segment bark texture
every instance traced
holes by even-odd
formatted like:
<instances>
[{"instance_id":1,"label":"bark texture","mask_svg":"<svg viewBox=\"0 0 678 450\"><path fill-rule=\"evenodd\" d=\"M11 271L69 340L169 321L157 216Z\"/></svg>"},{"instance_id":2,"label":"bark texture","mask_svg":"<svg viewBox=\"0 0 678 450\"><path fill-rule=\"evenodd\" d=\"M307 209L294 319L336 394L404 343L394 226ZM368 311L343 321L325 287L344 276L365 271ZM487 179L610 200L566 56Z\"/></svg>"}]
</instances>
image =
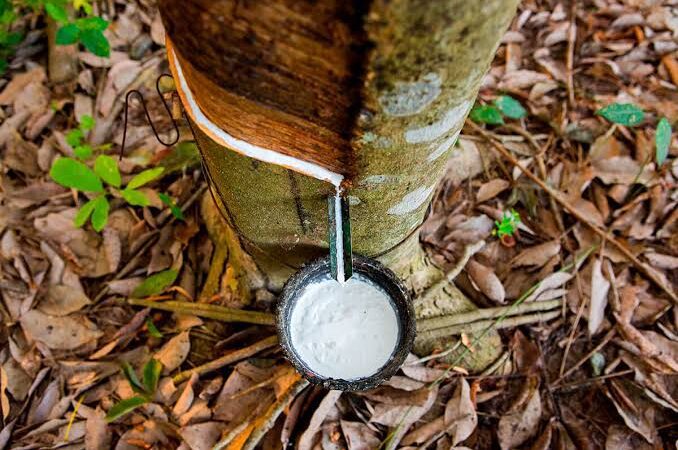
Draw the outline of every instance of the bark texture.
<instances>
[{"instance_id":1,"label":"bark texture","mask_svg":"<svg viewBox=\"0 0 678 450\"><path fill-rule=\"evenodd\" d=\"M488 0L481 2L457 0L406 0L384 1L372 1L357 38L347 40L362 44L362 64L354 67L362 81L359 109L352 109L354 116L350 130L338 130L341 135L350 134L350 157L341 156L343 164L352 164L343 173L351 174L347 184L352 216L353 249L357 253L378 258L406 279L415 293L421 292L442 276L441 271L432 265L418 244L418 230L466 116L472 106L480 82L489 65L503 33L514 13L518 0ZM258 162L218 145L193 124L211 184L230 225L267 280L268 287L275 290L307 260L327 253L327 223L326 198L335 191L331 185L271 164ZM427 316L471 309L476 307L450 283L426 291L426 298L416 298L415 303ZM467 366L482 367L498 355L500 343L496 334L490 333ZM170 24L168 30L183 65L194 65L192 55L183 54ZM442 344L437 342L419 343L421 349L430 350ZM172 1L163 0L161 11ZM227 90L228 84L213 78ZM281 50L272 41L270 49ZM256 133L254 124L249 132Z\"/></svg>"}]
</instances>

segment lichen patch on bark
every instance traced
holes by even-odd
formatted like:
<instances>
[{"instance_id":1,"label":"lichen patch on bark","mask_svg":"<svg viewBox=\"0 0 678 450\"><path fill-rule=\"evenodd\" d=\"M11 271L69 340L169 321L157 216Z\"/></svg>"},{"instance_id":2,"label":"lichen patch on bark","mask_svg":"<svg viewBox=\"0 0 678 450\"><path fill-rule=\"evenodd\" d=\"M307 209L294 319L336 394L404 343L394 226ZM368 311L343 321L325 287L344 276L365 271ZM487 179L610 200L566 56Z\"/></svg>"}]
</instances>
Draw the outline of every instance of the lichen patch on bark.
<instances>
[{"instance_id":1,"label":"lichen patch on bark","mask_svg":"<svg viewBox=\"0 0 678 450\"><path fill-rule=\"evenodd\" d=\"M426 126L408 129L405 133L405 139L407 143L414 144L434 141L462 123L472 104L471 100L467 100L447 110L444 114L441 119Z\"/></svg>"},{"instance_id":2,"label":"lichen patch on bark","mask_svg":"<svg viewBox=\"0 0 678 450\"><path fill-rule=\"evenodd\" d=\"M384 113L390 116L402 117L416 114L422 111L436 99L441 94L441 78L437 73L429 72L420 79L414 82L398 82L393 90L383 93L379 99L380 104Z\"/></svg>"},{"instance_id":3,"label":"lichen patch on bark","mask_svg":"<svg viewBox=\"0 0 678 450\"><path fill-rule=\"evenodd\" d=\"M458 138L461 131L461 129L453 134L450 138L446 139L441 143L435 147L435 149L427 158L427 162L433 162L444 154L454 145Z\"/></svg>"},{"instance_id":4,"label":"lichen patch on bark","mask_svg":"<svg viewBox=\"0 0 678 450\"><path fill-rule=\"evenodd\" d=\"M403 197L400 202L390 208L387 213L391 215L404 215L413 212L429 199L436 186L435 184L428 187L419 187L414 190Z\"/></svg>"}]
</instances>

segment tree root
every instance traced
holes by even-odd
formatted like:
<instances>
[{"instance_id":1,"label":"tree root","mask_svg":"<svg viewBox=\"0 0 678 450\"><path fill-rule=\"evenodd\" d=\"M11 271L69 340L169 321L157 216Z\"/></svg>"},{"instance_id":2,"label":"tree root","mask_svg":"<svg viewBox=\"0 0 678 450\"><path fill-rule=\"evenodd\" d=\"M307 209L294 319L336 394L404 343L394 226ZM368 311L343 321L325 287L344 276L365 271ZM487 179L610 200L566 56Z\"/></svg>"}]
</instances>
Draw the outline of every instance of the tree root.
<instances>
[{"instance_id":1,"label":"tree root","mask_svg":"<svg viewBox=\"0 0 678 450\"><path fill-rule=\"evenodd\" d=\"M420 336L423 332L432 331L438 329L448 329L456 325L461 325L459 328L464 332L470 332L475 331L470 328L472 322L481 321L485 319L494 319L504 315L511 316L523 315L527 313L548 311L562 307L562 301L558 299L555 300L524 303L515 307L507 306L479 309L467 312L453 315L446 315L428 319L424 319L417 322L417 330Z\"/></svg>"},{"instance_id":2,"label":"tree root","mask_svg":"<svg viewBox=\"0 0 678 450\"><path fill-rule=\"evenodd\" d=\"M494 329L511 328L523 325L536 323L551 320L562 314L559 310L548 312L540 312L512 317L495 324L493 319L481 320L466 324L455 325L443 328L429 330L418 334L417 339L426 340L466 333L473 333L482 331L492 325Z\"/></svg>"}]
</instances>

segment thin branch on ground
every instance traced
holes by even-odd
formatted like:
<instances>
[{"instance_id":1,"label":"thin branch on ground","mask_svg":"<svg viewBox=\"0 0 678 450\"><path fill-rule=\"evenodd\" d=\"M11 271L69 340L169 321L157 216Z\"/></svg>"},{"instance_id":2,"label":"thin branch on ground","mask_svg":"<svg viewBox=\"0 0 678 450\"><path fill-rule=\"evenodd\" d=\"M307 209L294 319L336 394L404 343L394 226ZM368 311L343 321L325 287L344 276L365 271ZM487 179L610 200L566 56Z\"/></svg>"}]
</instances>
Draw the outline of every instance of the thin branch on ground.
<instances>
[{"instance_id":1,"label":"thin branch on ground","mask_svg":"<svg viewBox=\"0 0 678 450\"><path fill-rule=\"evenodd\" d=\"M278 344L278 336L271 336L244 348L230 352L222 357L185 371L183 371L173 377L174 384L177 384L190 378L193 373L200 375L217 370L225 366L252 356L262 351Z\"/></svg>"},{"instance_id":2,"label":"thin branch on ground","mask_svg":"<svg viewBox=\"0 0 678 450\"><path fill-rule=\"evenodd\" d=\"M184 314L191 314L196 316L218 320L224 322L239 322L263 325L275 325L275 317L269 313L254 311L250 311L203 303L199 303L178 301L165 301L159 302L143 299L137 299L131 298L126 301L131 305L147 307Z\"/></svg>"},{"instance_id":3,"label":"thin branch on ground","mask_svg":"<svg viewBox=\"0 0 678 450\"><path fill-rule=\"evenodd\" d=\"M274 404L273 403L261 417L257 419L254 429L244 444L241 450L253 450L264 436L274 425L277 419L280 415L292 402L309 384L307 380L299 378Z\"/></svg>"}]
</instances>

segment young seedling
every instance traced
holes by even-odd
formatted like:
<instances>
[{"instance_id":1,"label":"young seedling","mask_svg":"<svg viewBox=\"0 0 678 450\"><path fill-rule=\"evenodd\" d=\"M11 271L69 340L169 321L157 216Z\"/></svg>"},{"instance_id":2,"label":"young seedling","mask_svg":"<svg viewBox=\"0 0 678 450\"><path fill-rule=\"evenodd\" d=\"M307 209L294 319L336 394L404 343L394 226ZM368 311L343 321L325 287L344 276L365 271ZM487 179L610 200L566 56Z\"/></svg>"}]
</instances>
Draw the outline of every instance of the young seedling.
<instances>
[{"instance_id":1,"label":"young seedling","mask_svg":"<svg viewBox=\"0 0 678 450\"><path fill-rule=\"evenodd\" d=\"M82 17L71 20L66 9L68 2L67 0L26 0L39 6L44 5L45 10L55 21L61 25L56 34L56 43L59 45L71 45L79 42L89 51L97 56L104 57L110 56L110 44L103 33L110 23L99 16L91 16L93 9L90 0L72 0L73 7L77 11L83 10L89 17Z\"/></svg>"},{"instance_id":2,"label":"young seedling","mask_svg":"<svg viewBox=\"0 0 678 450\"><path fill-rule=\"evenodd\" d=\"M75 216L74 223L76 227L82 227L89 219L94 229L99 232L104 228L108 220L110 206L107 195L115 193L119 195L129 204L133 206L147 206L151 203L146 195L137 189L157 178L163 173L164 167L159 167L146 170L136 175L123 189L121 176L118 166L118 161L113 157L102 154L98 155L94 161L93 170L84 161L91 158L95 150L105 149L109 146L102 146L94 149L84 142L85 133L94 126L94 121L90 116L85 116L77 129L71 130L66 136L67 142L73 147L76 158L60 157L55 160L50 171L51 178L58 184L84 192L92 193L96 196L83 205Z\"/></svg>"},{"instance_id":3,"label":"young seedling","mask_svg":"<svg viewBox=\"0 0 678 450\"><path fill-rule=\"evenodd\" d=\"M8 60L14 52L15 47L23 40L23 33L15 30L15 22L18 16L17 12L24 8L28 7L38 14L44 12L60 26L57 31L56 40L57 45L68 45L80 43L90 52L101 57L110 57L110 44L103 33L110 23L99 16L93 16L93 8L90 0L0 0L0 76L4 74L8 66ZM67 7L71 3L76 13L82 12L87 16L70 19Z\"/></svg>"},{"instance_id":4,"label":"young seedling","mask_svg":"<svg viewBox=\"0 0 678 450\"><path fill-rule=\"evenodd\" d=\"M106 421L110 423L143 405L151 402L158 385L159 379L163 368L162 363L155 359L150 359L143 367L142 381L139 380L133 367L128 363L123 363L122 367L122 371L129 382L132 389L137 395L120 401L111 407L106 416Z\"/></svg>"},{"instance_id":5,"label":"young seedling","mask_svg":"<svg viewBox=\"0 0 678 450\"><path fill-rule=\"evenodd\" d=\"M492 234L498 237L504 245L513 246L515 243L513 236L516 231L518 226L521 222L520 214L513 209L504 212L501 221L495 221L495 227L492 232Z\"/></svg>"}]
</instances>

